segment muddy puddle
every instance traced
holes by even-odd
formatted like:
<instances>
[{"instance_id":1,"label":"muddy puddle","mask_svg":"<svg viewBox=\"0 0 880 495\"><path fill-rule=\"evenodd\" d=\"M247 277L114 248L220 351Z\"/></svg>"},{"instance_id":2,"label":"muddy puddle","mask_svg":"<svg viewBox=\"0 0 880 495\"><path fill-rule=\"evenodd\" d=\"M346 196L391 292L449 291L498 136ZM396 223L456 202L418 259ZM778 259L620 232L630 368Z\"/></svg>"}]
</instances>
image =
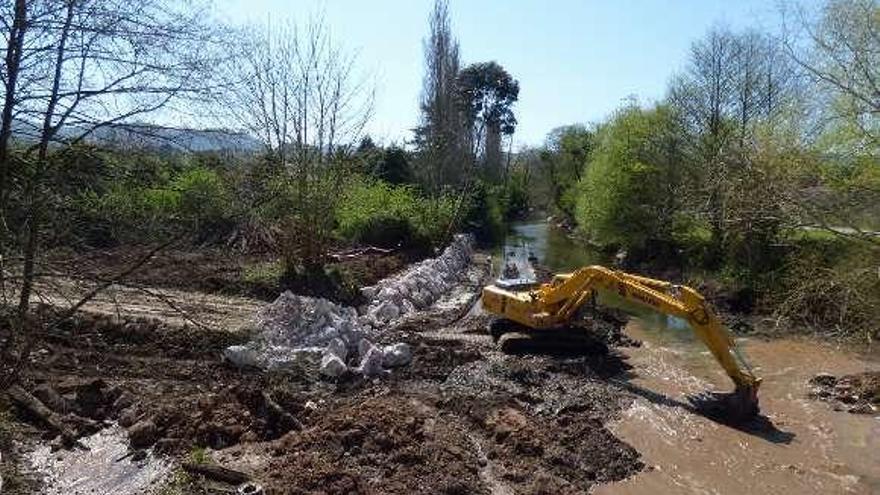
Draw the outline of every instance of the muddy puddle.
<instances>
[{"instance_id":1,"label":"muddy puddle","mask_svg":"<svg viewBox=\"0 0 880 495\"><path fill-rule=\"evenodd\" d=\"M138 494L143 493L155 485L171 471L171 463L167 459L155 456L150 452L142 451L140 455L132 455L128 447L128 440L123 429L115 426L81 439L84 449L54 451L47 445L41 445L27 455L26 461L34 475L42 479L43 485L41 493L48 495L85 495Z\"/></svg>"},{"instance_id":2,"label":"muddy puddle","mask_svg":"<svg viewBox=\"0 0 880 495\"><path fill-rule=\"evenodd\" d=\"M626 385L639 397L611 428L618 437L636 448L649 468L629 480L599 487L593 494L621 494L691 493L724 494L730 493L769 494L848 493L859 494L880 493L880 463L876 454L880 448L880 417L836 411L828 404L808 398L807 380L819 372L826 371L838 375L880 368L880 362L874 357L859 357L826 344L790 339L741 341L753 365L764 379L760 394L763 419L739 430L688 411L687 395L710 389L730 390L729 381L706 352L682 325L659 325L660 319L643 320L633 319L627 328L627 334L644 342L642 348L626 349L635 377Z\"/></svg>"}]
</instances>

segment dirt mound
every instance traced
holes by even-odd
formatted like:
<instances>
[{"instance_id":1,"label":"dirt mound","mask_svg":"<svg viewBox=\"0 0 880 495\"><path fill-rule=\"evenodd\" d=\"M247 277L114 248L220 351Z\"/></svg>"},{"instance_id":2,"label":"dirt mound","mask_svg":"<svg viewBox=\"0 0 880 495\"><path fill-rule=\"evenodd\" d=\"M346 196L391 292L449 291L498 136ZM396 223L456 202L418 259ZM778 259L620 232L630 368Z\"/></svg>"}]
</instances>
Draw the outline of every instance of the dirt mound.
<instances>
[{"instance_id":1,"label":"dirt mound","mask_svg":"<svg viewBox=\"0 0 880 495\"><path fill-rule=\"evenodd\" d=\"M182 452L194 447L208 447L219 450L243 442L249 442L273 440L292 430L302 429L301 418L305 417L302 401L296 400L278 393L266 393L257 384L239 384L227 387L219 391L200 394L188 397L178 397L174 403L163 402L154 406L143 401L122 413L120 422L129 427L129 434L135 433L137 423L129 425L136 418L145 418L156 426L156 439L161 450L168 452Z\"/></svg>"},{"instance_id":2,"label":"dirt mound","mask_svg":"<svg viewBox=\"0 0 880 495\"><path fill-rule=\"evenodd\" d=\"M595 484L624 479L643 467L637 452L617 439L602 425L602 421L577 410L567 410L553 416L533 415L516 406L500 405L485 408L473 407L470 413L485 439L483 447L486 458L492 467L493 474L520 493L582 493Z\"/></svg>"},{"instance_id":3,"label":"dirt mound","mask_svg":"<svg viewBox=\"0 0 880 495\"><path fill-rule=\"evenodd\" d=\"M145 356L162 356L182 359L212 356L219 356L225 347L245 341L247 337L244 333L220 332L196 326L172 326L156 318L122 317L96 313L86 313L80 312L60 324L56 331L46 336L47 342L55 344L89 348L96 352L111 354L131 354Z\"/></svg>"},{"instance_id":4,"label":"dirt mound","mask_svg":"<svg viewBox=\"0 0 880 495\"><path fill-rule=\"evenodd\" d=\"M273 486L294 487L297 493L418 493L427 490L437 493L488 493L479 482L480 460L465 432L454 424L438 418L438 412L430 400L397 396L384 396L344 404L329 410L308 430L300 434L289 434L270 447L273 457L265 468Z\"/></svg>"},{"instance_id":5,"label":"dirt mound","mask_svg":"<svg viewBox=\"0 0 880 495\"><path fill-rule=\"evenodd\" d=\"M167 249L155 255L142 270L138 270L127 279L129 283L139 286L204 292L211 294L236 295L271 301L285 288L301 293L351 303L356 302L344 298L363 286L370 285L404 268L410 263L420 260L427 254L420 250L398 250L388 253L364 253L357 256L344 256L328 265L328 276L323 279L330 285L320 286L314 284L315 280L297 279L285 281L293 284L283 288L280 280L281 264L276 257L265 254L247 254L232 250L210 249L184 250ZM122 246L106 250L93 250L70 257L70 253L56 253L54 263L63 271L74 276L103 279L111 278L143 257L150 249L145 246ZM353 286L354 290L343 290L339 283Z\"/></svg>"},{"instance_id":6,"label":"dirt mound","mask_svg":"<svg viewBox=\"0 0 880 495\"><path fill-rule=\"evenodd\" d=\"M852 413L875 414L880 408L880 371L868 371L866 372L838 377L828 374L820 374L813 377L809 382L811 388L810 397L831 402L836 409L845 410Z\"/></svg>"}]
</instances>

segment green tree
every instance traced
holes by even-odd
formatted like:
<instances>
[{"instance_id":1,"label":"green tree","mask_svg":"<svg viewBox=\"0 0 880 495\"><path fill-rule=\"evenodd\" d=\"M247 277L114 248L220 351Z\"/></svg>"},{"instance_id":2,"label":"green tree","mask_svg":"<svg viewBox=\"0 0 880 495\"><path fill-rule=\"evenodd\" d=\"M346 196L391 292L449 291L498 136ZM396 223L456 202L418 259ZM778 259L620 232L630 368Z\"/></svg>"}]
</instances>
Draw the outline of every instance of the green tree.
<instances>
[{"instance_id":1,"label":"green tree","mask_svg":"<svg viewBox=\"0 0 880 495\"><path fill-rule=\"evenodd\" d=\"M556 212L571 220L574 216L576 184L580 181L594 146L595 132L579 124L555 128L548 136L546 144L540 155L546 181L549 185L551 204Z\"/></svg>"},{"instance_id":2,"label":"green tree","mask_svg":"<svg viewBox=\"0 0 880 495\"><path fill-rule=\"evenodd\" d=\"M617 112L610 122L598 131L594 150L578 189L576 216L580 228L597 242L635 249L645 248L651 241L672 241L680 208L679 193L686 175L682 167L683 134L670 108L661 105L647 111L631 105Z\"/></svg>"},{"instance_id":3,"label":"green tree","mask_svg":"<svg viewBox=\"0 0 880 495\"><path fill-rule=\"evenodd\" d=\"M502 153L501 146L503 137L513 135L517 122L511 106L518 100L519 83L496 61L473 64L462 70L457 81L459 101L463 108L467 124L470 130L469 136L472 152L482 163L486 178L495 181L500 180L502 173L501 161Z\"/></svg>"},{"instance_id":4,"label":"green tree","mask_svg":"<svg viewBox=\"0 0 880 495\"><path fill-rule=\"evenodd\" d=\"M410 164L408 153L402 148L393 144L385 150L373 170L373 175L391 184L404 184L411 183L413 179Z\"/></svg>"}]
</instances>

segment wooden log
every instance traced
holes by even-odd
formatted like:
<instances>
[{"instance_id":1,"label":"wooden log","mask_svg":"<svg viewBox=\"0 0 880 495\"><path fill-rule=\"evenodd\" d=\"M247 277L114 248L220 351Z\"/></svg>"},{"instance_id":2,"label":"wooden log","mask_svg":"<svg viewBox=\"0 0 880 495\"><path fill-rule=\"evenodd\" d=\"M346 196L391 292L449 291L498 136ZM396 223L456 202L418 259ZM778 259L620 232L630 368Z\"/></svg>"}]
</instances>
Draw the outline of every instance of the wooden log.
<instances>
[{"instance_id":1,"label":"wooden log","mask_svg":"<svg viewBox=\"0 0 880 495\"><path fill-rule=\"evenodd\" d=\"M13 385L7 389L7 393L13 403L40 419L45 424L61 435L63 445L68 448L78 444L76 434L66 426L58 415L50 409L38 399L24 389L19 385Z\"/></svg>"},{"instance_id":2,"label":"wooden log","mask_svg":"<svg viewBox=\"0 0 880 495\"><path fill-rule=\"evenodd\" d=\"M229 469L218 465L210 464L185 463L181 466L185 471L191 474L197 474L209 479L235 485L239 485L248 481L252 478L248 474L240 471Z\"/></svg>"},{"instance_id":3,"label":"wooden log","mask_svg":"<svg viewBox=\"0 0 880 495\"><path fill-rule=\"evenodd\" d=\"M261 392L262 398L270 419L274 421L284 429L301 431L303 427L302 423L296 418L285 410L264 392Z\"/></svg>"}]
</instances>

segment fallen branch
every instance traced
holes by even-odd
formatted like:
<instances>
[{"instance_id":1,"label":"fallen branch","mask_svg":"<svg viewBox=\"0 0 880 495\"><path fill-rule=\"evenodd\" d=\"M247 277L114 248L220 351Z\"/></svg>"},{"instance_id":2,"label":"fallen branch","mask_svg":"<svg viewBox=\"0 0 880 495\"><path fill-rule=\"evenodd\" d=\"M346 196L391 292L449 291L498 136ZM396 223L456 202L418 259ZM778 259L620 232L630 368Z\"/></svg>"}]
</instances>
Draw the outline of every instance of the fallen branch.
<instances>
[{"instance_id":1,"label":"fallen branch","mask_svg":"<svg viewBox=\"0 0 880 495\"><path fill-rule=\"evenodd\" d=\"M61 313L51 324L47 325L46 332L50 332L77 313L79 309L109 287L123 280L153 259L155 255L177 241L181 236L177 236L155 247L129 267L115 276L103 282L91 290L70 307ZM4 377L0 385L0 389L4 388L11 384L16 382L22 366L27 360L34 344L34 340L31 335L27 335L22 349L12 367L12 376ZM25 323L20 317L19 324Z\"/></svg>"},{"instance_id":2,"label":"fallen branch","mask_svg":"<svg viewBox=\"0 0 880 495\"><path fill-rule=\"evenodd\" d=\"M342 261L348 259L352 259L371 254L381 254L385 255L390 254L397 250L392 248L389 249L381 248L374 246L366 246L366 247L347 250L331 254L329 257L337 261Z\"/></svg>"},{"instance_id":3,"label":"fallen branch","mask_svg":"<svg viewBox=\"0 0 880 495\"><path fill-rule=\"evenodd\" d=\"M13 403L40 419L45 424L61 435L62 441L65 447L69 448L76 445L83 446L77 441L77 437L75 433L63 424L61 418L38 399L18 385L12 385L7 389L7 393Z\"/></svg>"},{"instance_id":4,"label":"fallen branch","mask_svg":"<svg viewBox=\"0 0 880 495\"><path fill-rule=\"evenodd\" d=\"M218 465L208 464L185 463L181 466L185 471L191 474L197 474L209 479L235 485L244 483L250 480L251 476L243 472L226 468Z\"/></svg>"},{"instance_id":5,"label":"fallen branch","mask_svg":"<svg viewBox=\"0 0 880 495\"><path fill-rule=\"evenodd\" d=\"M270 418L274 418L282 428L299 430L300 432L303 428L302 423L296 418L285 410L264 392L261 393L266 408Z\"/></svg>"},{"instance_id":6,"label":"fallen branch","mask_svg":"<svg viewBox=\"0 0 880 495\"><path fill-rule=\"evenodd\" d=\"M60 317L51 325L55 327L75 314L80 308L109 287L123 280L151 260L157 254L175 242L178 238L174 238L164 243L159 245L150 251L144 256L124 271L100 284L85 295L75 304L62 313Z\"/></svg>"}]
</instances>

